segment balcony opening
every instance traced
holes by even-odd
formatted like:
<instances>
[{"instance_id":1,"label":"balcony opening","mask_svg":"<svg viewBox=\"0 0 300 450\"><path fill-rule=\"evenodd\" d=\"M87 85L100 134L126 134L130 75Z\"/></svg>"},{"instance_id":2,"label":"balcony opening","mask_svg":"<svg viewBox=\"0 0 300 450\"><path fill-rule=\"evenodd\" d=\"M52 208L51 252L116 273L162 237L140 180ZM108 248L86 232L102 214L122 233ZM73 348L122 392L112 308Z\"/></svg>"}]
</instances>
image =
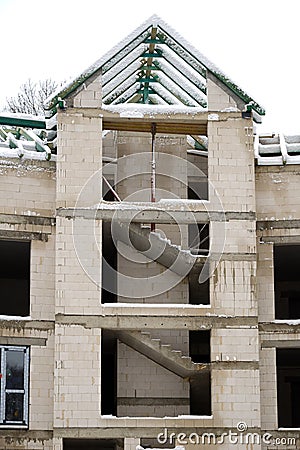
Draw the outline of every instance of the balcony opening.
<instances>
[{"instance_id":1,"label":"balcony opening","mask_svg":"<svg viewBox=\"0 0 300 450\"><path fill-rule=\"evenodd\" d=\"M300 410L299 406L300 398L300 348L293 348L289 349L285 348L286 349L277 349L277 390L278 412L278 426L288 428L300 428Z\"/></svg>"},{"instance_id":2,"label":"balcony opening","mask_svg":"<svg viewBox=\"0 0 300 450\"><path fill-rule=\"evenodd\" d=\"M210 304L209 283L209 279L202 283L199 283L199 277L201 269L194 267L190 272L188 276L189 288L189 304L200 305L206 305Z\"/></svg>"},{"instance_id":3,"label":"balcony opening","mask_svg":"<svg viewBox=\"0 0 300 450\"><path fill-rule=\"evenodd\" d=\"M101 353L101 415L117 415L117 340L114 336L113 332L106 330L102 330Z\"/></svg>"},{"instance_id":4,"label":"balcony opening","mask_svg":"<svg viewBox=\"0 0 300 450\"><path fill-rule=\"evenodd\" d=\"M112 237L111 228L111 222L104 222L103 220L102 227L102 293L102 303L117 303L117 250L114 241ZM103 184L103 199L107 201L116 201L113 193L104 182ZM109 271L105 269L105 263L110 267ZM109 287L106 290L103 286ZM109 277L109 279L104 279L105 277ZM109 184L113 185L113 181Z\"/></svg>"},{"instance_id":5,"label":"balcony opening","mask_svg":"<svg viewBox=\"0 0 300 450\"><path fill-rule=\"evenodd\" d=\"M207 372L191 377L190 382L190 415L211 415L211 380L210 373L208 370Z\"/></svg>"},{"instance_id":6,"label":"balcony opening","mask_svg":"<svg viewBox=\"0 0 300 450\"><path fill-rule=\"evenodd\" d=\"M200 373L190 378L190 415L211 415L211 384L210 371L208 370L203 373ZM210 330L205 331L189 331L189 354L193 362L200 363L210 363Z\"/></svg>"},{"instance_id":7,"label":"balcony opening","mask_svg":"<svg viewBox=\"0 0 300 450\"><path fill-rule=\"evenodd\" d=\"M189 354L193 362L198 363L210 363L210 333L209 329L204 331L189 331Z\"/></svg>"},{"instance_id":8,"label":"balcony opening","mask_svg":"<svg viewBox=\"0 0 300 450\"><path fill-rule=\"evenodd\" d=\"M206 256L209 252L209 224L198 223L188 224L188 242L189 248L192 254L202 256Z\"/></svg>"},{"instance_id":9,"label":"balcony opening","mask_svg":"<svg viewBox=\"0 0 300 450\"><path fill-rule=\"evenodd\" d=\"M188 168L188 199L193 200L208 200L209 193L208 192L208 158L207 147L205 150L203 147L202 151L196 150L188 150L187 160L189 161Z\"/></svg>"},{"instance_id":10,"label":"balcony opening","mask_svg":"<svg viewBox=\"0 0 300 450\"><path fill-rule=\"evenodd\" d=\"M197 223L193 224L188 224L188 243L189 249L191 253L200 257L203 256L207 256L209 252L209 224ZM188 276L189 288L189 303L197 305L200 304L210 304L209 291L209 279L203 282L199 283L199 277L204 264L196 263L190 272Z\"/></svg>"},{"instance_id":11,"label":"balcony opening","mask_svg":"<svg viewBox=\"0 0 300 450\"><path fill-rule=\"evenodd\" d=\"M276 319L300 319L300 280L299 276L300 258L300 245L276 245L274 248L274 278L275 300L275 315Z\"/></svg>"},{"instance_id":12,"label":"balcony opening","mask_svg":"<svg viewBox=\"0 0 300 450\"><path fill-rule=\"evenodd\" d=\"M30 242L2 240L0 242L0 280L1 300L0 315L17 316L30 316Z\"/></svg>"}]
</instances>

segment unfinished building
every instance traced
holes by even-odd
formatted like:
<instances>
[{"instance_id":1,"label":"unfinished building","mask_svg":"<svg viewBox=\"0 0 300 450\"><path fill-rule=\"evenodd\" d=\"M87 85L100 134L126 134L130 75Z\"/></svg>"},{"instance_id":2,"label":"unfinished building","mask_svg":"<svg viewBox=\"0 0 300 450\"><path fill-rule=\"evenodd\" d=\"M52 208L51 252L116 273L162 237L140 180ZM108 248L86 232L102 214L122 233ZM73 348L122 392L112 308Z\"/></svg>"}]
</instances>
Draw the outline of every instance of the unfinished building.
<instances>
[{"instance_id":1,"label":"unfinished building","mask_svg":"<svg viewBox=\"0 0 300 450\"><path fill-rule=\"evenodd\" d=\"M154 15L88 70L49 99L47 118L2 114L0 118L0 253L1 271L0 352L1 356L0 449L68 450L81 449L115 449L134 450L138 447L174 447L177 443L191 449L195 441L203 448L231 448L232 442L219 440L231 431L273 435L271 439L291 439L284 448L299 448L300 418L298 405L300 380L299 233L300 219L299 188L300 136L269 135L260 137L253 132L265 110L163 21ZM248 448L269 450L275 442L260 439ZM211 432L210 443L200 437ZM242 441L233 448L246 448Z\"/></svg>"}]
</instances>

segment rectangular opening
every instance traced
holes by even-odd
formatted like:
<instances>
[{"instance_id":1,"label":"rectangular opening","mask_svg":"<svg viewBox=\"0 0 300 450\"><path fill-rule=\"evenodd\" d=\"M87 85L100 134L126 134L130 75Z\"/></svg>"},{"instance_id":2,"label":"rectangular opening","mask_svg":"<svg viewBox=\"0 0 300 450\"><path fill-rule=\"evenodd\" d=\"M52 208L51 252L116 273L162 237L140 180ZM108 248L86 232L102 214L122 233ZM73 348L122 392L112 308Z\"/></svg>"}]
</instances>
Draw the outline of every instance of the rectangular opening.
<instances>
[{"instance_id":1,"label":"rectangular opening","mask_svg":"<svg viewBox=\"0 0 300 450\"><path fill-rule=\"evenodd\" d=\"M300 428L300 410L299 406L300 396L300 348L294 348L290 349L284 348L286 349L277 349L276 353L277 365L277 390L278 412L278 426L288 428Z\"/></svg>"},{"instance_id":2,"label":"rectangular opening","mask_svg":"<svg viewBox=\"0 0 300 450\"><path fill-rule=\"evenodd\" d=\"M187 156L188 166L187 176L188 174L188 199L193 200L208 200L209 195L208 184L208 164L207 149L203 147L200 151L196 149L189 150ZM196 143L196 147L199 147L199 143L200 142ZM208 138L202 137L203 140ZM190 138L188 138L188 142L190 142ZM204 146L207 147L207 142Z\"/></svg>"},{"instance_id":3,"label":"rectangular opening","mask_svg":"<svg viewBox=\"0 0 300 450\"><path fill-rule=\"evenodd\" d=\"M198 363L210 363L210 330L200 331L196 331L192 330L194 331L189 331L189 354L193 362Z\"/></svg>"},{"instance_id":4,"label":"rectangular opening","mask_svg":"<svg viewBox=\"0 0 300 450\"><path fill-rule=\"evenodd\" d=\"M189 249L192 254L200 256L207 256L209 252L209 224L197 223L193 224L188 224L188 243ZM203 282L199 282L199 277L203 267L203 265L196 264L190 272L188 276L189 286L189 303L198 305L199 304L210 304L209 291L209 278Z\"/></svg>"},{"instance_id":5,"label":"rectangular opening","mask_svg":"<svg viewBox=\"0 0 300 450\"><path fill-rule=\"evenodd\" d=\"M30 242L4 240L0 240L0 282L1 300L0 315L17 316L30 316Z\"/></svg>"},{"instance_id":6,"label":"rectangular opening","mask_svg":"<svg viewBox=\"0 0 300 450\"><path fill-rule=\"evenodd\" d=\"M111 222L104 222L103 220L102 225L102 293L101 298L103 303L113 303L117 302L117 250L114 243L112 236L111 229ZM103 199L107 201L114 201L116 200L113 193L103 181ZM113 185L113 182L109 181L110 185Z\"/></svg>"},{"instance_id":7,"label":"rectangular opening","mask_svg":"<svg viewBox=\"0 0 300 450\"><path fill-rule=\"evenodd\" d=\"M201 374L201 373L190 378L190 415L211 415L211 379L210 372L206 372Z\"/></svg>"},{"instance_id":8,"label":"rectangular opening","mask_svg":"<svg viewBox=\"0 0 300 450\"><path fill-rule=\"evenodd\" d=\"M210 303L210 294L209 279L203 282L199 283L199 278L202 267L197 266L193 267L188 276L189 298L189 304L199 305L201 304L205 305Z\"/></svg>"},{"instance_id":9,"label":"rectangular opening","mask_svg":"<svg viewBox=\"0 0 300 450\"><path fill-rule=\"evenodd\" d=\"M198 223L188 224L188 241L189 249L192 254L199 255L207 255L209 252L209 224Z\"/></svg>"},{"instance_id":10,"label":"rectangular opening","mask_svg":"<svg viewBox=\"0 0 300 450\"><path fill-rule=\"evenodd\" d=\"M207 372L198 374L190 378L190 415L211 415L211 382L210 373L208 370ZM210 363L210 330L200 331L193 331L195 330L189 332L189 354L193 362L200 363Z\"/></svg>"},{"instance_id":11,"label":"rectangular opening","mask_svg":"<svg viewBox=\"0 0 300 450\"><path fill-rule=\"evenodd\" d=\"M299 275L300 259L300 245L274 245L274 278L275 300L275 315L276 319L300 319L300 279Z\"/></svg>"},{"instance_id":12,"label":"rectangular opening","mask_svg":"<svg viewBox=\"0 0 300 450\"><path fill-rule=\"evenodd\" d=\"M117 340L112 332L108 330L102 330L101 351L101 415L117 415Z\"/></svg>"}]
</instances>

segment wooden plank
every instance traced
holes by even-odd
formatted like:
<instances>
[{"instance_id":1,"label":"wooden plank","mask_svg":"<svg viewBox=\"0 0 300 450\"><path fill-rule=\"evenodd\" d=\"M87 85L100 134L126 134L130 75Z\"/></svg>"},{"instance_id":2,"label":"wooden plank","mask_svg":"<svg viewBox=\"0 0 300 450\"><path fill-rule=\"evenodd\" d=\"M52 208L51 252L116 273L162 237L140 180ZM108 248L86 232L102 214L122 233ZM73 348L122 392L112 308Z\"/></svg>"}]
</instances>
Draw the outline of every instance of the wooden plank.
<instances>
[{"instance_id":1,"label":"wooden plank","mask_svg":"<svg viewBox=\"0 0 300 450\"><path fill-rule=\"evenodd\" d=\"M178 134L189 135L193 134L200 135L207 135L207 123L193 123L171 122L155 122L134 120L130 119L117 120L113 120L103 119L103 129L106 130L129 131L136 132L146 132L151 133L151 124L154 123L156 124L156 132L164 134Z\"/></svg>"}]
</instances>

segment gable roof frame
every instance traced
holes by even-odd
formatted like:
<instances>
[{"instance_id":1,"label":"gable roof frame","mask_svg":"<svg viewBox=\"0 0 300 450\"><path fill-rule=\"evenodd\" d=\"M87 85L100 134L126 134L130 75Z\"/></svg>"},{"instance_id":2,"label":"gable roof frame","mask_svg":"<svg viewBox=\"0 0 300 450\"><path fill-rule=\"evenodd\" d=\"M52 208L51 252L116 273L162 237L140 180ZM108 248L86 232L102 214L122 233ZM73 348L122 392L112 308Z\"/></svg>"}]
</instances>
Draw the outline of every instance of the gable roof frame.
<instances>
[{"instance_id":1,"label":"gable roof frame","mask_svg":"<svg viewBox=\"0 0 300 450\"><path fill-rule=\"evenodd\" d=\"M46 100L45 104L46 108L55 112L57 104L73 93L84 83L88 82L100 70L105 81L103 87L120 75L123 62L126 58L137 68L138 64L134 65L144 54L148 44L153 49L158 48L156 55L159 58L160 47L155 47L155 45L165 44L165 61L171 65L199 90L199 94L196 99L191 93L187 93L195 102L194 107L199 105L206 107L205 97L201 102L201 96L206 94L206 88L201 79L205 79L208 71L214 76L230 91L251 109L259 115L265 115L265 110L260 105L201 53L182 37L157 15L153 15L130 34L119 44L114 47L79 76L59 90ZM126 74L125 80L120 77L120 83L116 85L120 90L119 96L113 93L114 89L104 96L104 102L107 95L110 95L109 102L119 103L133 99L141 98L131 91L136 87L136 94L142 92L138 88L138 79L130 83L129 79L134 75L134 71ZM151 60L152 69L165 71L166 64ZM153 79L154 85L150 88L165 102L169 95L161 96L158 91L162 89L156 87ZM168 49L178 55L178 67L171 58ZM191 77L186 66L187 65L200 75L200 81L195 74ZM178 94L181 90L180 85L176 96L184 104L191 106L194 102L183 101ZM168 90L171 84L166 85L166 81L162 75L164 81L159 85ZM149 76L144 83L140 83L140 88L144 86L149 88ZM151 32L156 27L155 39L151 39ZM128 83L126 88L122 87L123 82ZM117 71L109 73L114 67ZM167 79L173 80L165 73ZM175 93L169 91L172 97ZM150 72L146 67L146 74ZM130 92L126 93L127 88Z\"/></svg>"}]
</instances>

